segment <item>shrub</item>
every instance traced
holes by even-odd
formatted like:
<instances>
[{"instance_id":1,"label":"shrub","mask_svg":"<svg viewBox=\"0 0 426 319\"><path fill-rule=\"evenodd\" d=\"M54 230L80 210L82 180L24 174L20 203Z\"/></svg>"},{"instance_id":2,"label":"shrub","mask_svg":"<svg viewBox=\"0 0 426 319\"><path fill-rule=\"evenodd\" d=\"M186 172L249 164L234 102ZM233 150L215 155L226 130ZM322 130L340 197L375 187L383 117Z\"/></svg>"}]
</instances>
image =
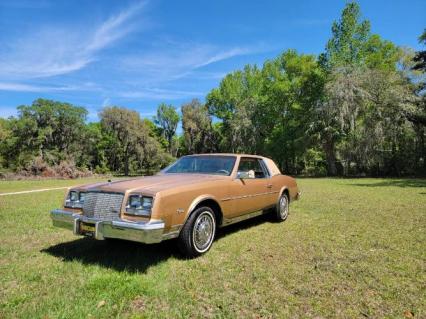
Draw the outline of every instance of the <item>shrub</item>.
<instances>
[{"instance_id":1,"label":"shrub","mask_svg":"<svg viewBox=\"0 0 426 319\"><path fill-rule=\"evenodd\" d=\"M86 169L78 168L73 161L61 161L58 165L50 166L40 157L36 157L26 166L15 175L15 178L26 177L40 177L59 178L63 178L70 179L75 178L93 176L92 172Z\"/></svg>"}]
</instances>

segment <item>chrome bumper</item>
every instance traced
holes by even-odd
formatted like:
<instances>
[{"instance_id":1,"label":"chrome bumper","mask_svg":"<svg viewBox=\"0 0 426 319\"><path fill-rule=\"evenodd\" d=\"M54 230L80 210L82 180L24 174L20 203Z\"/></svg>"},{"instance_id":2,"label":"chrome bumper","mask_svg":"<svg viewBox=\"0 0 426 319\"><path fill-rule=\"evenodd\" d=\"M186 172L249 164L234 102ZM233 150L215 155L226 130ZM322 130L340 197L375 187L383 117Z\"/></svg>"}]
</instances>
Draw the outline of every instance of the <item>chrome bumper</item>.
<instances>
[{"instance_id":1,"label":"chrome bumper","mask_svg":"<svg viewBox=\"0 0 426 319\"><path fill-rule=\"evenodd\" d=\"M107 221L90 218L64 210L57 209L50 212L52 220L54 226L72 230L75 235L89 235L90 233L84 233L81 229L81 224L83 223L94 227L94 232L92 232L91 236L98 240L103 240L106 238L113 238L139 242L144 243L157 243L162 241L165 224L161 221L137 222L130 222L122 220L112 221Z\"/></svg>"}]
</instances>

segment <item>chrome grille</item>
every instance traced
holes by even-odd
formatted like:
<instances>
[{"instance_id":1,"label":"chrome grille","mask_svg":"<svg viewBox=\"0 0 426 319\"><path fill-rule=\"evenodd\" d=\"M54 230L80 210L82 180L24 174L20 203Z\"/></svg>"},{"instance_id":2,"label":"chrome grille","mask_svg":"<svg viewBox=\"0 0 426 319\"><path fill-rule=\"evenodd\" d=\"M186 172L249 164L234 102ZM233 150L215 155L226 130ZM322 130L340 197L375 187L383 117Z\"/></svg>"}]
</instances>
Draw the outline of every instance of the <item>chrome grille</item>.
<instances>
[{"instance_id":1,"label":"chrome grille","mask_svg":"<svg viewBox=\"0 0 426 319\"><path fill-rule=\"evenodd\" d=\"M105 220L116 220L120 218L120 211L124 196L125 195L117 193L97 192L87 192L85 196L83 207L83 215L91 218L95 218Z\"/></svg>"}]
</instances>

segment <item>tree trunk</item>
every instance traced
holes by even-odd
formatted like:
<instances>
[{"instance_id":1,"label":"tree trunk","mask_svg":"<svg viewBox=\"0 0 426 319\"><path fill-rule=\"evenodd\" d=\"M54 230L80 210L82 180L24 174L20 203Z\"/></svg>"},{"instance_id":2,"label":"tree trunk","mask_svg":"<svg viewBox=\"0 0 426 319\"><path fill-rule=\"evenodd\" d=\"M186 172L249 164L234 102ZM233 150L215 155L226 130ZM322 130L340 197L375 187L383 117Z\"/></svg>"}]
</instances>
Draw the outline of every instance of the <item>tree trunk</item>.
<instances>
[{"instance_id":1,"label":"tree trunk","mask_svg":"<svg viewBox=\"0 0 426 319\"><path fill-rule=\"evenodd\" d=\"M125 163L124 172L125 176L129 176L129 160L127 156L125 159Z\"/></svg>"},{"instance_id":2,"label":"tree trunk","mask_svg":"<svg viewBox=\"0 0 426 319\"><path fill-rule=\"evenodd\" d=\"M334 142L330 140L323 144L326 156L327 166L327 174L330 176L335 176L337 173L336 163L336 159L334 147Z\"/></svg>"},{"instance_id":3,"label":"tree trunk","mask_svg":"<svg viewBox=\"0 0 426 319\"><path fill-rule=\"evenodd\" d=\"M129 176L129 159L127 146L124 154L124 159L125 163L124 168L124 172L125 176Z\"/></svg>"}]
</instances>

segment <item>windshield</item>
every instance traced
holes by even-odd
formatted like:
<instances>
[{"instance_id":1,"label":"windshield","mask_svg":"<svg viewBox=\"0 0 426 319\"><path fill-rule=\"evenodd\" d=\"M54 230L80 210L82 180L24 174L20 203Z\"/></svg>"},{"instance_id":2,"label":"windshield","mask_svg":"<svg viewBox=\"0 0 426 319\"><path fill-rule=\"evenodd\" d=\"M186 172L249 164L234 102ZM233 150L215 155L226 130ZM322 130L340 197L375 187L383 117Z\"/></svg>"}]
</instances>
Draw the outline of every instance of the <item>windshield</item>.
<instances>
[{"instance_id":1,"label":"windshield","mask_svg":"<svg viewBox=\"0 0 426 319\"><path fill-rule=\"evenodd\" d=\"M229 176L231 173L234 166L236 160L236 156L187 156L181 158L169 167L162 171L167 174L170 173L192 173L209 174L222 175Z\"/></svg>"}]
</instances>

